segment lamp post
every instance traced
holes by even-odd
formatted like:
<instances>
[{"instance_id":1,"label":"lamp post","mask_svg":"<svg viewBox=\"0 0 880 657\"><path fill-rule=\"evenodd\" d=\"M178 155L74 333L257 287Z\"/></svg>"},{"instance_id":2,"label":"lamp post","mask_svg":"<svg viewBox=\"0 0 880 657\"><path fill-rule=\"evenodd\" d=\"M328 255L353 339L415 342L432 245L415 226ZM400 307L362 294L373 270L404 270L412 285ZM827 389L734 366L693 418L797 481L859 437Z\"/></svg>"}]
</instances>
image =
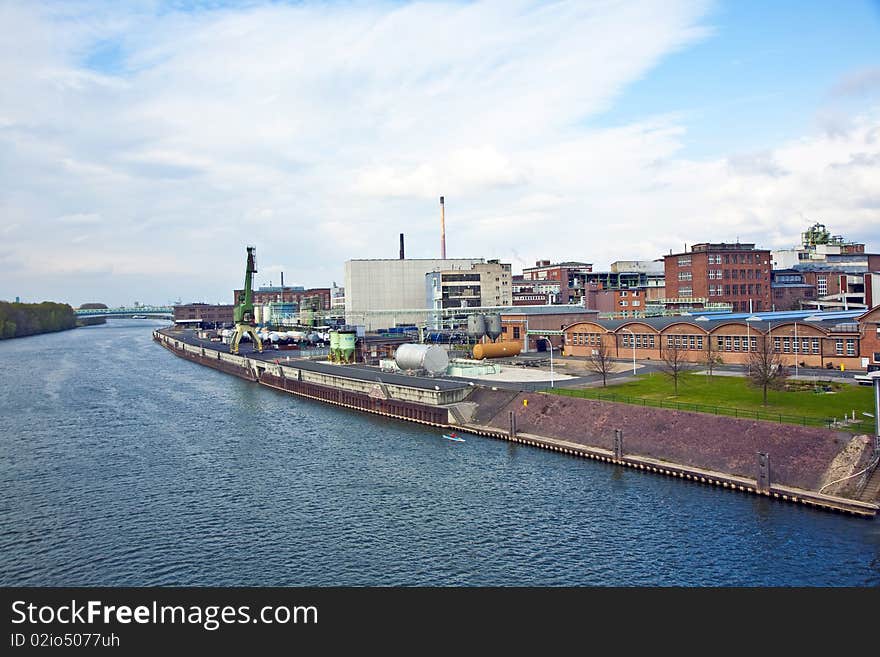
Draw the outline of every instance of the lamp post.
<instances>
[{"instance_id":1,"label":"lamp post","mask_svg":"<svg viewBox=\"0 0 880 657\"><path fill-rule=\"evenodd\" d=\"M633 375L636 376L636 362L635 339L635 335L631 330L623 328L622 331L630 333L632 337L633 364Z\"/></svg>"},{"instance_id":2,"label":"lamp post","mask_svg":"<svg viewBox=\"0 0 880 657\"><path fill-rule=\"evenodd\" d=\"M750 343L750 320L746 318L747 330L747 342L746 347L747 355L748 375L750 376L751 371L750 364L751 358L750 354L751 350ZM751 306L751 299L750 304Z\"/></svg>"},{"instance_id":3,"label":"lamp post","mask_svg":"<svg viewBox=\"0 0 880 657\"><path fill-rule=\"evenodd\" d=\"M798 361L800 350L798 341L797 328L797 324L795 320L794 325L794 347L793 351L795 356L795 376L798 376Z\"/></svg>"},{"instance_id":4,"label":"lamp post","mask_svg":"<svg viewBox=\"0 0 880 657\"><path fill-rule=\"evenodd\" d=\"M549 337L545 336L543 339L547 341L550 354L550 362L551 384L551 388L555 387L554 383L555 379L554 380L553 357L553 347L552 342Z\"/></svg>"}]
</instances>

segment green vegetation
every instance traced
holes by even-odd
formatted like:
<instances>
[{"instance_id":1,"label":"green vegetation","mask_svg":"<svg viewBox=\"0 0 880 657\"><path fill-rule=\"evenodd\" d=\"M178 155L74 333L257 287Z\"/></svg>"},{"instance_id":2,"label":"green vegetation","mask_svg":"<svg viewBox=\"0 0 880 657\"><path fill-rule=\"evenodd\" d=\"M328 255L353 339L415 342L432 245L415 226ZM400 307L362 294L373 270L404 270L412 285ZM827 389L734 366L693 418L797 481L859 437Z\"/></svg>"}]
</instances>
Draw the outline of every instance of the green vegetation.
<instances>
[{"instance_id":1,"label":"green vegetation","mask_svg":"<svg viewBox=\"0 0 880 657\"><path fill-rule=\"evenodd\" d=\"M19 337L76 328L76 316L70 305L51 302L44 302L36 304L10 303L0 301L0 339Z\"/></svg>"},{"instance_id":2,"label":"green vegetation","mask_svg":"<svg viewBox=\"0 0 880 657\"><path fill-rule=\"evenodd\" d=\"M861 433L874 433L874 419L863 416L862 412L873 413L873 396L870 387L828 382L819 384L797 381L789 381L784 390L768 390L767 406L763 402L763 390L750 384L746 377L714 376L689 372L681 375L678 384L678 395L674 395L673 382L661 373L642 375L634 381L599 389L573 389L557 388L546 391L564 395L607 400L647 406L652 406L814 426L825 426L836 420L856 414L856 423L847 426L846 430Z\"/></svg>"}]
</instances>

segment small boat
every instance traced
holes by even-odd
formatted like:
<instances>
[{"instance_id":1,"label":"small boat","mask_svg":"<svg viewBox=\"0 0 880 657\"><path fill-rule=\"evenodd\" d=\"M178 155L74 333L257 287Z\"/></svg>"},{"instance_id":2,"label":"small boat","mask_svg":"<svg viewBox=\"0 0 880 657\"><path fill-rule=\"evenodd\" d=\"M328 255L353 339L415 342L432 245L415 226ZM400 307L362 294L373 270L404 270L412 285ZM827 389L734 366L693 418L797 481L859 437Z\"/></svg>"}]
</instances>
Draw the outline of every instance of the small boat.
<instances>
[{"instance_id":1,"label":"small boat","mask_svg":"<svg viewBox=\"0 0 880 657\"><path fill-rule=\"evenodd\" d=\"M454 432L450 434L442 434L445 439L457 442L465 442L465 439L464 439Z\"/></svg>"}]
</instances>

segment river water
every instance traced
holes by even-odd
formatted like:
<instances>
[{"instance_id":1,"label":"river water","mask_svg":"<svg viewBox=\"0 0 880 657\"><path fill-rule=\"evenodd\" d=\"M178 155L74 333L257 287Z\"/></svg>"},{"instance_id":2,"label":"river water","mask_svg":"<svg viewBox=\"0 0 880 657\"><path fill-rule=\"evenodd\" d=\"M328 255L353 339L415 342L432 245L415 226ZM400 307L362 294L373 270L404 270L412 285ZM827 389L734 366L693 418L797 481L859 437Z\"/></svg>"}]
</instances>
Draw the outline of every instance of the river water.
<instances>
[{"instance_id":1,"label":"river water","mask_svg":"<svg viewBox=\"0 0 880 657\"><path fill-rule=\"evenodd\" d=\"M440 431L344 410L277 392L183 360L151 342L151 329L163 324L142 320L112 320L106 325L0 342L0 584L36 586L201 585L309 586L352 585L807 585L880 586L880 521L852 518L472 436L464 444L443 440Z\"/></svg>"}]
</instances>

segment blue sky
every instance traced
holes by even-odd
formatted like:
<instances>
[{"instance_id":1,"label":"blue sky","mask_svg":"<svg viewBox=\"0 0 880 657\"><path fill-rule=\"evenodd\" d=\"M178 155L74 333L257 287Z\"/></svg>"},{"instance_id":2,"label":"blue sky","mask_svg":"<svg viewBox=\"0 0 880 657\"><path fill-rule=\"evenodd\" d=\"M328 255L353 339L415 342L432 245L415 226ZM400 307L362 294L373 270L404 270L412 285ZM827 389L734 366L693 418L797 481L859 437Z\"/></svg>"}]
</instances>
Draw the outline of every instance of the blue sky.
<instances>
[{"instance_id":1,"label":"blue sky","mask_svg":"<svg viewBox=\"0 0 880 657\"><path fill-rule=\"evenodd\" d=\"M880 5L876 2L802 2L785 1L761 2L745 1L716 3L706 14L704 23L713 31L709 37L662 60L656 68L626 88L608 111L591 119L592 125L605 126L636 121L647 115L671 113L683 115L688 132L682 155L693 157L711 157L737 150L758 150L808 133L815 124L817 108L847 108L847 100L831 91L846 75L880 66ZM880 101L880 85L871 94L875 103Z\"/></svg>"},{"instance_id":2,"label":"blue sky","mask_svg":"<svg viewBox=\"0 0 880 657\"><path fill-rule=\"evenodd\" d=\"M880 15L877 2L528 2L125 2L94 1L42 2L10 0L0 6L0 157L0 266L0 298L120 303L186 300L227 301L239 281L245 243L258 245L261 283L279 279L314 287L341 281L346 259L397 256L397 233L405 232L410 257L435 257L439 249L439 195L447 198L447 243L450 256L500 258L518 270L540 259L589 261L602 269L615 259L653 259L684 243L741 238L769 248L792 246L809 223L822 220L831 230L880 250Z\"/></svg>"}]
</instances>

